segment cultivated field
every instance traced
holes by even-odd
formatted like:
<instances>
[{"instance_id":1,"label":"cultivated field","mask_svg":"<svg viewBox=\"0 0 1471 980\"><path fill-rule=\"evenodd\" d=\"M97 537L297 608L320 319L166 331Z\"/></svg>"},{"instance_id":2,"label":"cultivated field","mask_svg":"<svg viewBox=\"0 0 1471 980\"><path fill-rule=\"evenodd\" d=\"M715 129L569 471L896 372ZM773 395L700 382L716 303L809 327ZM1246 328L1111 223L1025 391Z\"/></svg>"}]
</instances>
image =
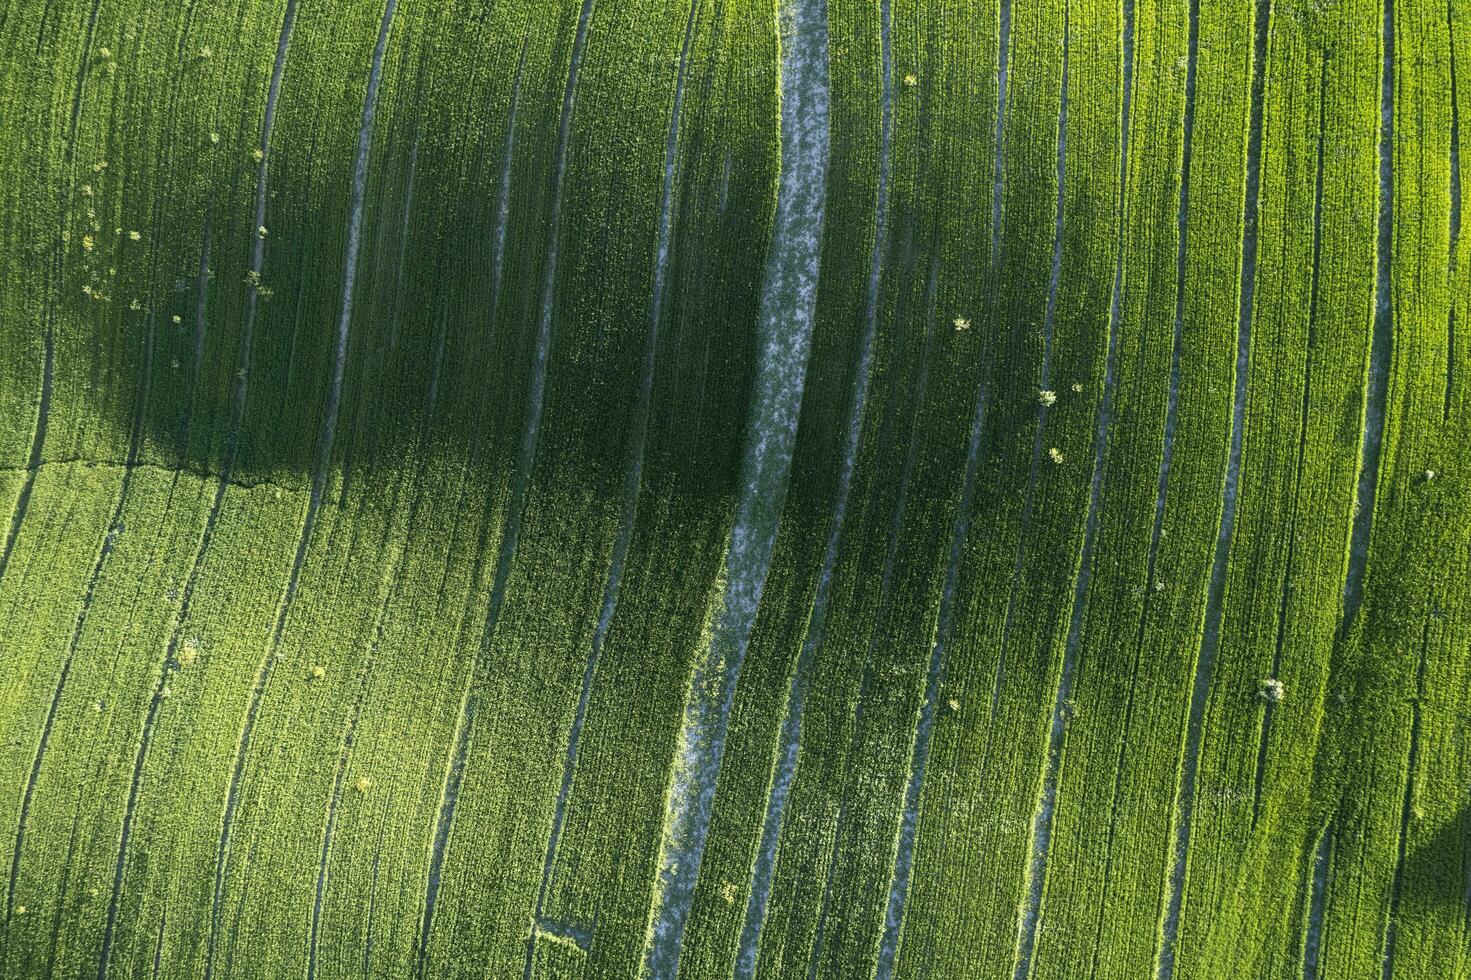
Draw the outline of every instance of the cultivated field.
<instances>
[{"instance_id":1,"label":"cultivated field","mask_svg":"<svg viewBox=\"0 0 1471 980\"><path fill-rule=\"evenodd\" d=\"M976 978L980 980L1471 980L1471 263L1462 259L1461 105L1471 105L1471 8L1456 0L0 0L0 857L0 978Z\"/></svg>"}]
</instances>

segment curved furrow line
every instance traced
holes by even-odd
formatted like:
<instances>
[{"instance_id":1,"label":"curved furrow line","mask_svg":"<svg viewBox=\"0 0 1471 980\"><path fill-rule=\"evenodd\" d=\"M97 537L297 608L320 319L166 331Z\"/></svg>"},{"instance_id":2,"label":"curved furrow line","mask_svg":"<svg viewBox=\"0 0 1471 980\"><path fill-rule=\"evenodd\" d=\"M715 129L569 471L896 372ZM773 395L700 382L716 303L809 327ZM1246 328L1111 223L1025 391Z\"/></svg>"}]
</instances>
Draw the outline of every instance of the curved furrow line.
<instances>
[{"instance_id":1,"label":"curved furrow line","mask_svg":"<svg viewBox=\"0 0 1471 980\"><path fill-rule=\"evenodd\" d=\"M452 828L470 742L471 725L478 703L471 684L471 691L462 702L456 733L454 751L450 756L440 800L439 813L432 845L427 873L425 905L418 941L416 976L427 976L429 945L450 832Z\"/></svg>"},{"instance_id":2,"label":"curved furrow line","mask_svg":"<svg viewBox=\"0 0 1471 980\"><path fill-rule=\"evenodd\" d=\"M545 399L546 370L549 353L560 242L560 221L564 198L564 180L569 149L577 81L595 0L583 0L573 47L559 125L552 203L547 228L548 239L540 309L528 396L527 416L522 432L505 523L506 530L499 550L486 622L479 649L481 660L487 651L494 634L519 539Z\"/></svg>"},{"instance_id":3,"label":"curved furrow line","mask_svg":"<svg viewBox=\"0 0 1471 980\"><path fill-rule=\"evenodd\" d=\"M392 295L388 346L390 351L395 350L397 346L404 273L406 262L420 142L420 133L416 125L410 147L403 206L402 210L394 284ZM416 90L414 102L419 103L423 96Z\"/></svg>"},{"instance_id":4,"label":"curved furrow line","mask_svg":"<svg viewBox=\"0 0 1471 980\"><path fill-rule=\"evenodd\" d=\"M211 253L213 229L211 215L207 213L204 225L199 266L195 286L195 327L193 336L191 374L187 409L179 445L181 464L187 459L194 419L194 406L198 393L205 352L205 342L207 330L207 304L209 280L209 261Z\"/></svg>"},{"instance_id":5,"label":"curved furrow line","mask_svg":"<svg viewBox=\"0 0 1471 980\"><path fill-rule=\"evenodd\" d=\"M69 167L74 160L76 134L79 127L87 70L90 54L95 36L101 0L92 0L86 29L81 58L78 65L76 80L74 87L68 135L63 157L65 164ZM60 253L58 253L58 269L60 264Z\"/></svg>"},{"instance_id":6,"label":"curved furrow line","mask_svg":"<svg viewBox=\"0 0 1471 980\"><path fill-rule=\"evenodd\" d=\"M375 842L371 872L367 908L365 914L365 935L363 955L363 976L372 976L372 955L374 944L374 929L378 880L384 841L388 824L388 817L392 804L392 794L385 801L377 838Z\"/></svg>"},{"instance_id":7,"label":"curved furrow line","mask_svg":"<svg viewBox=\"0 0 1471 980\"><path fill-rule=\"evenodd\" d=\"M67 896L71 882L70 875L80 838L79 831L84 811L84 803L90 794L90 785L84 784L77 790L76 799L69 809L74 813L71 830L67 840L66 855L60 866L62 868L60 885L55 903L48 953L47 976L55 975L54 960L60 943L63 913L67 905ZM174 471L164 503L164 514L171 514L175 488L178 482L178 472ZM115 516L103 547L110 549L117 535L125 530ZM168 522L164 521L157 529L152 554L156 556ZM33 788L40 768L39 753L27 790L28 794ZM44 734L48 737L55 715L55 701ZM21 855L17 849L12 875L18 870ZM68 654L67 672L75 658L75 647ZM66 681L64 676L58 685L56 696L58 700ZM143 597L140 590L134 597L134 608ZM124 476L130 477L134 467L125 467Z\"/></svg>"},{"instance_id":8,"label":"curved furrow line","mask_svg":"<svg viewBox=\"0 0 1471 980\"><path fill-rule=\"evenodd\" d=\"M227 947L228 951L224 971L225 975L229 976L233 974L234 957L235 951L240 948L239 938L242 921L249 906L250 889L255 882L248 877L242 889L242 900L235 909L231 922ZM250 838L250 845L246 852L245 865L249 867L255 865L262 837L257 833Z\"/></svg>"},{"instance_id":9,"label":"curved furrow line","mask_svg":"<svg viewBox=\"0 0 1471 980\"><path fill-rule=\"evenodd\" d=\"M358 725L369 686L373 663L372 656L366 662L353 708L338 755L332 792L329 801L317 873L308 937L307 980L316 980L321 916L325 895L332 841L338 810ZM386 591L375 621L375 639L371 649L376 654L384 614L393 593L391 588Z\"/></svg>"},{"instance_id":10,"label":"curved furrow line","mask_svg":"<svg viewBox=\"0 0 1471 980\"><path fill-rule=\"evenodd\" d=\"M341 301L332 374L323 419L309 500L297 547L269 645L257 673L236 750L222 818L204 975L206 980L213 976L223 894L228 875L230 844L234 817L254 728L291 609L320 508L328 473L340 404L351 320L373 130L384 56L398 0L387 0L371 62L353 179ZM255 249L263 247L261 236L255 236Z\"/></svg>"},{"instance_id":11,"label":"curved furrow line","mask_svg":"<svg viewBox=\"0 0 1471 980\"><path fill-rule=\"evenodd\" d=\"M328 868L339 805L358 725L367 696L373 665L380 649L390 604L402 587L408 562L407 544L413 541L423 496L423 463L436 410L448 318L447 300L443 300L431 356L431 371L417 444L419 467L412 482L415 488L405 526L405 546L397 549L389 573L389 581L371 627L372 638L368 646L369 655L352 713L339 750L333 790L329 800L315 886L315 893L309 929L307 978L315 980L321 917L328 878ZM395 513L401 484L395 483L388 513ZM391 529L385 530L385 541Z\"/></svg>"},{"instance_id":12,"label":"curved furrow line","mask_svg":"<svg viewBox=\"0 0 1471 980\"><path fill-rule=\"evenodd\" d=\"M1255 19L1240 280L1239 313L1231 436L1222 496L1221 513L1207 593L1204 628L1195 667L1176 804L1175 837L1155 971L1156 980L1171 980L1174 971L1176 938L1182 905L1195 799L1195 789L1206 709L1219 642L1228 564L1235 519L1244 435L1250 356L1258 235L1258 214L1266 59L1272 0L1257 0Z\"/></svg>"},{"instance_id":13,"label":"curved furrow line","mask_svg":"<svg viewBox=\"0 0 1471 980\"><path fill-rule=\"evenodd\" d=\"M277 389L280 393L293 390L295 372L297 368L296 350L307 299L306 291L298 288L290 333L286 348L286 371L284 379ZM314 194L315 162L317 157L319 133L318 128L313 128L307 143L306 151L299 166L305 171L302 177L301 191L303 197L309 198ZM284 406L286 400L283 398L278 402Z\"/></svg>"},{"instance_id":14,"label":"curved furrow line","mask_svg":"<svg viewBox=\"0 0 1471 980\"><path fill-rule=\"evenodd\" d=\"M1050 851L1053 813L1060 774L1067 702L1071 695L1082 630L1085 601L1097 528L1113 396L1121 313L1121 293L1125 227L1127 223L1128 159L1133 71L1133 3L1124 4L1123 88L1121 112L1120 217L1103 395L1100 405L1085 531L1074 590L1069 628L1051 714L1048 745L1031 827L1030 860L1024 872L1023 903L1018 915L1018 934L1013 971L1014 980L1026 980L1030 974ZM1058 124L1057 211L1052 276L1048 298L1042 384L1048 390L1048 358L1051 346L1051 329L1060 269L1064 228L1066 123L1069 88L1070 6L1065 6L1061 105ZM1029 479L1028 494L1001 651L1003 656L1020 572L1036 473L1040 460L1047 405L1038 406L1039 418ZM993 697L991 718L993 725L1003 678L1000 659Z\"/></svg>"},{"instance_id":15,"label":"curved furrow line","mask_svg":"<svg viewBox=\"0 0 1471 980\"><path fill-rule=\"evenodd\" d=\"M553 311L564 184L577 83L596 0L583 0L573 41L558 130L541 305L529 387L527 413L519 446L486 615L473 663L468 670L457 723L456 748L447 766L438 819L430 855L430 865L420 932L417 969L420 975L425 974L444 859L470 742L470 732L478 702L472 693L493 640L519 539L544 404L547 363ZM499 262L504 248L504 228L498 215L498 229L493 254L493 265ZM509 179L509 152L502 184ZM508 209L508 194L502 196L502 210ZM514 125L508 125L508 143L513 137ZM520 67L513 100L519 92Z\"/></svg>"},{"instance_id":16,"label":"curved furrow line","mask_svg":"<svg viewBox=\"0 0 1471 980\"><path fill-rule=\"evenodd\" d=\"M997 75L997 110L994 134L994 163L992 179L993 189L990 256L993 269L998 268L1002 239L1002 218L1004 182L1004 164L1003 141L1009 96L1009 67L1012 0L1000 0Z\"/></svg>"},{"instance_id":17,"label":"curved furrow line","mask_svg":"<svg viewBox=\"0 0 1471 980\"><path fill-rule=\"evenodd\" d=\"M153 316L150 312L143 355L144 372L135 409L135 417L127 459L123 469L118 496L109 517L102 543L89 571L80 609L76 615L24 789L15 834L6 893L6 920L10 918L23 855L27 825L35 790L44 764L51 735L101 575L118 537L125 530L121 517L127 502L142 430L152 372L151 367L154 339Z\"/></svg>"},{"instance_id":18,"label":"curved furrow line","mask_svg":"<svg viewBox=\"0 0 1471 980\"><path fill-rule=\"evenodd\" d=\"M46 323L42 331L43 356L36 420L25 476L11 516L10 524L0 556L0 580L4 577L27 514L37 472L41 464L48 426L53 383L55 345L49 305L45 312ZM74 85L69 126L63 152L63 175L65 184L69 184L85 88L88 60L94 39L101 0L92 0L81 56ZM64 257L59 233L64 231L65 211L58 215L58 242L53 264L54 272L53 288L60 295Z\"/></svg>"},{"instance_id":19,"label":"curved furrow line","mask_svg":"<svg viewBox=\"0 0 1471 980\"><path fill-rule=\"evenodd\" d=\"M3 550L0 554L0 580L7 570L27 513L37 474L41 467L49 417L54 375L54 338L48 310L46 326L42 334L43 355L36 421L24 479L12 515Z\"/></svg>"},{"instance_id":20,"label":"curved furrow line","mask_svg":"<svg viewBox=\"0 0 1471 980\"><path fill-rule=\"evenodd\" d=\"M1454 35L1455 14L1453 0L1447 0L1447 17L1449 64L1449 89L1451 116L1450 141L1450 229L1448 249L1448 282L1450 295L1455 296L1455 282L1458 271L1461 223L1462 193L1460 162L1460 138L1456 51ZM1449 421L1455 383L1456 333L1456 305L1454 301L1449 304L1447 332L1447 369L1443 421Z\"/></svg>"},{"instance_id":21,"label":"curved furrow line","mask_svg":"<svg viewBox=\"0 0 1471 980\"><path fill-rule=\"evenodd\" d=\"M921 798L933 736L933 727L944 670L944 661L953 626L955 595L976 487L984 435L991 380L991 364L983 363L979 369L968 436L960 495L952 527L923 700L920 705L886 911L885 926L880 942L876 980L887 980L892 974L903 927L905 910L912 873ZM989 267L993 280L1000 263L1002 240L1002 210L1005 181L1003 142L1008 98L1011 0L1000 0L997 75L998 80L994 148L993 189ZM994 315L997 292L993 290L988 303L989 312Z\"/></svg>"},{"instance_id":22,"label":"curved furrow line","mask_svg":"<svg viewBox=\"0 0 1471 980\"><path fill-rule=\"evenodd\" d=\"M500 301L504 264L504 256L510 209L511 184L515 147L516 125L520 99L520 93L530 35L529 23L522 43L512 87L503 152L503 164L497 191L496 219L492 241L491 264L491 297L487 323L493 326Z\"/></svg>"},{"instance_id":23,"label":"curved furrow line","mask_svg":"<svg viewBox=\"0 0 1471 980\"><path fill-rule=\"evenodd\" d=\"M142 373L136 395L128 446L117 498L107 523L103 541L89 571L81 605L74 622L23 794L18 821L6 894L6 913L9 918L20 869L27 824L35 790L45 759L52 730L95 596L97 587L119 534L125 531L122 516L129 500L133 475L138 466L153 378L153 365L156 337L156 296L150 296L141 361ZM156 243L162 238L162 203L172 187L173 166L168 166L155 195L152 241ZM176 74L171 85L168 117L171 123L176 111L179 78ZM160 250L155 247L150 256L148 281L156 284ZM207 263L209 224L206 220L204 248ZM202 319L203 297L198 305Z\"/></svg>"},{"instance_id":24,"label":"curved furrow line","mask_svg":"<svg viewBox=\"0 0 1471 980\"><path fill-rule=\"evenodd\" d=\"M582 731L601 652L616 608L623 572L638 515L642 472L663 307L668 260L673 229L673 205L682 108L690 54L701 0L691 0L678 66L666 146L649 321L643 355L643 373L629 437L629 456L625 473L619 528L612 552L601 609L585 663L579 694L564 755L562 777L556 798L530 930L526 941L525 980L531 980L534 967L536 940L543 927L546 898L556 858L577 761ZM507 186L502 184L502 202L506 199Z\"/></svg>"},{"instance_id":25,"label":"curved furrow line","mask_svg":"<svg viewBox=\"0 0 1471 980\"><path fill-rule=\"evenodd\" d=\"M1307 337L1298 452L1293 481L1295 488L1286 538L1287 550L1282 591L1276 626L1276 639L1270 678L1281 677L1289 604L1296 558L1295 536L1308 439L1308 426L1312 387L1312 352L1315 348L1315 341L1320 282L1322 214L1324 177L1327 89L1329 57L1325 51L1320 75L1318 134L1316 144L1316 167L1309 290L1309 306L1307 312ZM1278 704L1266 699L1259 741L1253 791L1252 828L1256 827L1260 817L1270 736Z\"/></svg>"},{"instance_id":26,"label":"curved furrow line","mask_svg":"<svg viewBox=\"0 0 1471 980\"><path fill-rule=\"evenodd\" d=\"M904 921L904 910L911 878L921 796L933 734L933 724L944 674L944 654L952 632L956 587L975 494L989 394L988 380L983 376L975 395L960 495L951 532L946 571L937 613L937 625L926 676L925 695L920 707L896 850L895 865L886 906L885 930L881 939L876 980L887 980L891 976Z\"/></svg>"},{"instance_id":27,"label":"curved furrow line","mask_svg":"<svg viewBox=\"0 0 1471 980\"><path fill-rule=\"evenodd\" d=\"M164 940L167 924L167 907L165 907L160 916L160 921L152 960L150 977L156 980L161 975L162 957Z\"/></svg>"},{"instance_id":28,"label":"curved furrow line","mask_svg":"<svg viewBox=\"0 0 1471 980\"><path fill-rule=\"evenodd\" d=\"M55 957L61 931L61 925L65 909L69 882L68 878L63 875L53 913L45 969L41 975L49 978L56 976ZM78 839L78 830L81 823L82 811L83 793L79 791L72 807L73 817L64 860L62 867L70 869L75 856Z\"/></svg>"},{"instance_id":29,"label":"curved furrow line","mask_svg":"<svg viewBox=\"0 0 1471 980\"><path fill-rule=\"evenodd\" d=\"M169 675L177 666L177 653L193 597L231 479L237 442L243 419L250 348L260 271L263 265L264 240L256 235L252 248L249 282L230 422L214 497L183 589L170 636L149 703L135 757L127 801L125 807L98 966L99 980L107 978L129 845L145 766ZM265 105L257 177L255 228L264 224L272 129L297 8L297 0L287 0ZM208 280L208 235L196 288L196 311L198 316L196 350L202 345L203 316Z\"/></svg>"},{"instance_id":30,"label":"curved furrow line","mask_svg":"<svg viewBox=\"0 0 1471 980\"><path fill-rule=\"evenodd\" d=\"M240 346L233 390L231 420L222 456L220 490L221 498L232 471L244 417L253 343L253 332L259 301L259 291L267 237L253 233ZM298 0L287 0L265 106L257 172L253 229L258 229L265 226L270 156L270 143L289 45L296 17Z\"/></svg>"},{"instance_id":31,"label":"curved furrow line","mask_svg":"<svg viewBox=\"0 0 1471 980\"><path fill-rule=\"evenodd\" d=\"M529 22L523 37L516 72L512 83L503 151L504 157L498 188L495 228L491 240L491 291L485 322L486 351L492 350L489 341L495 326L502 292L501 287L505 245L510 213L511 178L516 147L515 128L530 32ZM481 399L475 409L470 448L467 453L467 465L462 472L466 481L478 461L490 399L486 397ZM473 588L479 588L492 523L488 519L492 501L487 495L477 543L474 553Z\"/></svg>"},{"instance_id":32,"label":"curved furrow line","mask_svg":"<svg viewBox=\"0 0 1471 980\"><path fill-rule=\"evenodd\" d=\"M1392 265L1394 197L1394 83L1395 57L1394 0L1383 0L1381 49L1383 53L1381 84L1377 258L1375 312L1368 362L1362 424L1363 428L1348 565L1343 594L1343 629L1346 634L1354 622L1362 601L1363 583L1367 568L1384 426L1384 415L1390 362L1393 354L1394 328Z\"/></svg>"},{"instance_id":33,"label":"curved furrow line","mask_svg":"<svg viewBox=\"0 0 1471 980\"><path fill-rule=\"evenodd\" d=\"M994 287L1002 268L1003 232L1003 205L1005 188L1004 157L1005 124L1010 90L1009 78L1011 18L1011 0L1000 0L998 65L997 114L994 138L994 156L992 224L991 247L987 272L993 286L986 299L986 314L988 322L996 323L1001 290ZM988 361L980 365L977 398L988 400L993 376L994 364ZM985 433L983 428L972 433L974 441L967 444L967 459L974 451L978 460L983 447ZM985 744L981 752L982 769L988 764L994 732L988 728ZM972 423L985 415L985 405L974 406ZM998 695L993 688L992 709L994 715ZM943 666L932 661L931 665L943 675ZM944 643L937 638L932 645L933 657L936 643L943 648ZM926 716L926 708L921 706L921 723ZM943 594L940 607L954 609L946 606ZM957 775L953 763L950 777ZM968 532L970 522L967 516L966 527ZM943 629L950 629L947 621Z\"/></svg>"},{"instance_id":34,"label":"curved furrow line","mask_svg":"<svg viewBox=\"0 0 1471 980\"><path fill-rule=\"evenodd\" d=\"M1408 855L1408 841L1412 821L1415 817L1415 787L1423 725L1422 712L1426 690L1427 653L1430 623L1427 617L1422 632L1415 686L1415 697L1410 701L1411 718L1397 846L1388 911L1385 922L1384 943L1382 958L1382 980L1393 980L1399 921L1403 898L1405 866Z\"/></svg>"},{"instance_id":35,"label":"curved furrow line","mask_svg":"<svg viewBox=\"0 0 1471 980\"><path fill-rule=\"evenodd\" d=\"M1190 0L1188 15L1187 62L1182 131L1182 150L1177 221L1176 287L1171 362L1161 458L1150 541L1146 561L1146 583L1155 582L1177 424L1183 341L1189 218L1190 184L1196 102L1199 43L1199 0ZM1117 801L1121 798L1128 750L1127 734L1133 722L1139 678L1144 656L1148 609L1153 591L1146 589L1139 616L1139 624L1134 643L1134 655L1117 756L1115 763L1108 831L1105 845L1104 882L1111 880L1118 820ZM1089 977L1096 976L1100 961L1106 904L1101 902L1097 917Z\"/></svg>"},{"instance_id":36,"label":"curved furrow line","mask_svg":"<svg viewBox=\"0 0 1471 980\"><path fill-rule=\"evenodd\" d=\"M1304 935L1301 980L1319 980L1319 969L1323 923L1336 826L1330 821L1313 852L1312 876Z\"/></svg>"},{"instance_id":37,"label":"curved furrow line","mask_svg":"<svg viewBox=\"0 0 1471 980\"><path fill-rule=\"evenodd\" d=\"M501 294L501 276L496 270L502 267L510 209L511 176L515 149L515 124L530 33L530 25L524 34L516 72L511 91L497 214L497 222L491 249L492 287L488 311L485 321L487 337L495 325ZM488 519L493 501L488 494L484 503L477 542L473 552L472 592L478 589L481 582L492 522ZM489 398L482 398L476 408L466 466L462 470L461 491L475 467L482 447ZM458 531L457 522L451 536L451 551ZM443 593L444 581L443 574L435 592Z\"/></svg>"},{"instance_id":38,"label":"curved furrow line","mask_svg":"<svg viewBox=\"0 0 1471 980\"><path fill-rule=\"evenodd\" d=\"M843 456L835 501L805 636L792 669L760 839L738 949L735 978L746 980L754 975L788 794L796 774L805 700L810 681L811 666L825 638L826 617L831 600L831 586L843 532L866 411L874 343L878 327L880 294L888 235L889 186L893 120L892 14L890 0L880 0L880 133L873 244L871 250L864 332L852 379ZM886 587L894 549L892 540L883 582ZM902 515L905 478L901 478L898 509ZM916 394L916 417L923 395L923 381ZM883 588L879 602L883 604L888 588Z\"/></svg>"},{"instance_id":39,"label":"curved furrow line","mask_svg":"<svg viewBox=\"0 0 1471 980\"><path fill-rule=\"evenodd\" d=\"M682 723L666 796L657 870L647 922L641 969L650 978L671 978L677 974L683 934L700 869L735 688L766 579L787 488L816 306L829 151L828 35L824 0L783 0L778 5L780 132L781 170L778 179L776 213L761 290L756 374L753 378L736 512L723 565L724 591L711 610L710 633L691 670Z\"/></svg>"},{"instance_id":40,"label":"curved furrow line","mask_svg":"<svg viewBox=\"0 0 1471 980\"><path fill-rule=\"evenodd\" d=\"M372 412L364 408L372 393L381 387L389 368L384 362L382 346L378 344L369 344L359 359L354 388L357 393L350 431L344 436L343 455L338 493L339 506L346 507L357 477L359 453L375 458L382 439L381 428L373 424ZM372 297L386 291L388 331L387 350L394 353L397 349L402 309L402 296L408 244L412 232L413 202L421 137L420 124L416 121L410 125L409 148L402 203L397 224L384 220L379 221L374 253L380 257L387 252L384 242L396 228L397 242L392 285L369 290ZM422 105L429 50L426 46L421 52L415 72L411 104ZM401 485L395 483L392 493L395 502ZM441 296L441 306L447 299L447 293Z\"/></svg>"},{"instance_id":41,"label":"curved furrow line","mask_svg":"<svg viewBox=\"0 0 1471 980\"><path fill-rule=\"evenodd\" d=\"M918 451L921 440L919 428L936 334L936 305L938 297L939 255L932 252L927 289L926 312L926 334L916 381L905 457L895 492L895 504L887 536L884 566L881 571L876 606L876 618L867 649L854 720L854 735L848 747L848 756L856 752L866 695L872 680L873 655L891 608L889 601L901 536L909 503L908 490L918 463ZM833 844L829 857L813 947L809 955L809 973L816 971L824 935L842 829L846 822L849 799L846 787L840 799ZM800 731L797 731L787 747L791 771L780 788L785 796L795 776ZM769 843L770 852L761 856L774 866L781 828L777 826ZM753 945L751 968L755 966Z\"/></svg>"},{"instance_id":42,"label":"curved furrow line","mask_svg":"<svg viewBox=\"0 0 1471 980\"><path fill-rule=\"evenodd\" d=\"M1057 294L1060 281L1064 225L1065 171L1069 85L1069 8L1065 5L1058 129L1058 147L1056 169L1057 197L1055 208L1054 242L1043 328L1043 351L1039 387L1043 391L1050 390L1050 372ZM1011 582L1004 616L990 707L990 720L994 723L1005 683L1005 658L1025 561L1026 545L1034 509L1035 495L1049 405L1040 401L1037 410L1037 424L1030 462Z\"/></svg>"}]
</instances>

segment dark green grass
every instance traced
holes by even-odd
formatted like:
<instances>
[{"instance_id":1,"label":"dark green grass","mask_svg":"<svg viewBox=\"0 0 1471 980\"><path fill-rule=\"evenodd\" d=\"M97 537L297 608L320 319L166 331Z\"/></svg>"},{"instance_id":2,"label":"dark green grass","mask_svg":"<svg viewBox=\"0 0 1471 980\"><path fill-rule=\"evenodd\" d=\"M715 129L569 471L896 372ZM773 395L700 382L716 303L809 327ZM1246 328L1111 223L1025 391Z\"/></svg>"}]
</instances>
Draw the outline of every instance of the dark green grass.
<instances>
[{"instance_id":1,"label":"dark green grass","mask_svg":"<svg viewBox=\"0 0 1471 980\"><path fill-rule=\"evenodd\" d=\"M634 977L659 921L682 922L682 977L1471 978L1471 687L1471 341L1459 167L1471 27L1458 3L828 0L831 111L816 310L782 520L739 677L688 917L657 886L693 704L722 694L690 687L722 610L742 494L767 252L778 223L784 50L775 8L746 0L514 2L379 0L58 0L0 5L0 841L0 976ZM362 128L376 41L387 23L371 131Z\"/></svg>"}]
</instances>

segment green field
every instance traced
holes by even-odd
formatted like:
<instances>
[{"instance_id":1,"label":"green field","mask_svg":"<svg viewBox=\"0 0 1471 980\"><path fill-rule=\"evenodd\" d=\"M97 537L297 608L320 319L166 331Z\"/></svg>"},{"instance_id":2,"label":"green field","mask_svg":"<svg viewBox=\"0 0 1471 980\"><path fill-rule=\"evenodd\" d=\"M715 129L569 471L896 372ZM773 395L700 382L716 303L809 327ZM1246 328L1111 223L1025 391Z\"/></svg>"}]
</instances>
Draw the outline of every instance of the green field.
<instances>
[{"instance_id":1,"label":"green field","mask_svg":"<svg viewBox=\"0 0 1471 980\"><path fill-rule=\"evenodd\" d=\"M1471 263L1462 258L1461 104L1471 105L1471 4L1448 0L0 0L0 855L0 978L823 978L1029 980L1471 980Z\"/></svg>"}]
</instances>

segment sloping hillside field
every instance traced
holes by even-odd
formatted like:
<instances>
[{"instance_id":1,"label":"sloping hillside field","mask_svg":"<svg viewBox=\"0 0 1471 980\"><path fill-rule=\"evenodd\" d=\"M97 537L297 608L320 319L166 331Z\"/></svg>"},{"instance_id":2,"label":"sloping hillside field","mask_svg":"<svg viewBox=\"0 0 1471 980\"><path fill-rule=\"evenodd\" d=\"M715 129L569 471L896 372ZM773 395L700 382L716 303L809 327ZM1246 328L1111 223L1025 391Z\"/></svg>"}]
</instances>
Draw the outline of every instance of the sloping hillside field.
<instances>
[{"instance_id":1,"label":"sloping hillside field","mask_svg":"<svg viewBox=\"0 0 1471 980\"><path fill-rule=\"evenodd\" d=\"M800 978L804 980L1471 980L1471 266L1463 244L1461 143L1471 124L1471 2L1442 0L0 0L0 978Z\"/></svg>"}]
</instances>

